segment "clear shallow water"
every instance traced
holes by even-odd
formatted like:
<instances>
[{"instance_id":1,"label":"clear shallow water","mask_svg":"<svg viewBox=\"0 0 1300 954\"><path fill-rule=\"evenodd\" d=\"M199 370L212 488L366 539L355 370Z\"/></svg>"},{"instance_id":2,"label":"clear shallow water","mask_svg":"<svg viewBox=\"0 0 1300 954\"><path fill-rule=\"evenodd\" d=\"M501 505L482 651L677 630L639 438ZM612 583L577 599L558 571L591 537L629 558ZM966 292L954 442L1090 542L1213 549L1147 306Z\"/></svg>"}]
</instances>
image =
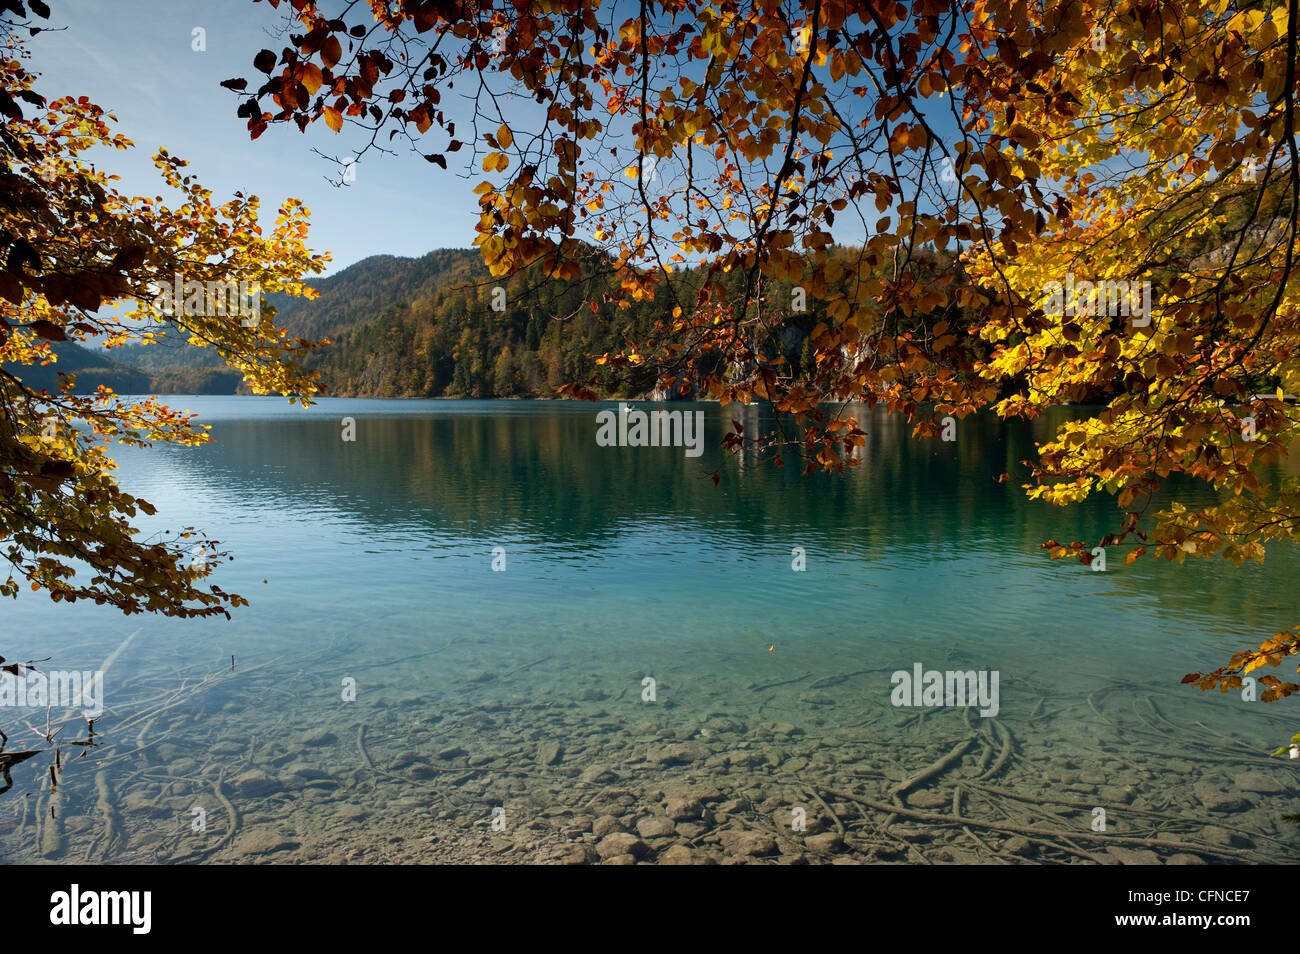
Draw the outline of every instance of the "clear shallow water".
<instances>
[{"instance_id":1,"label":"clear shallow water","mask_svg":"<svg viewBox=\"0 0 1300 954\"><path fill-rule=\"evenodd\" d=\"M970 861L1032 860L1295 861L1300 827L1279 817L1300 810L1295 763L1259 758L1295 731L1293 709L1179 687L1180 678L1299 620L1295 551L1273 549L1265 566L1198 561L1181 568L1145 559L1128 568L1114 549L1104 574L1045 558L1039 543L1100 536L1118 513L1107 499L1066 511L1027 501L1014 483L993 480L1050 435L1047 421L1010 427L992 419L962 421L956 444L912 439L905 424L862 410L866 465L845 475L810 475L719 455L720 409L705 404L707 453L693 460L678 449L596 447L594 406L535 402L410 402L325 400L305 412L272 398L183 397L171 401L213 425L213 446L122 452L120 483L159 507L150 529L196 524L237 554L214 581L252 600L229 621L162 621L26 596L0 606L10 660L49 657L46 668L95 669L112 654L96 748L61 747L57 787L50 792L51 751L12 768L13 787L0 796L0 857L10 861L574 859L602 841L602 816L643 837L633 854L660 861L674 844L702 859ZM1000 715L891 707L890 672L920 664L935 670L998 670ZM1078 836L1019 845L1015 831L990 828L973 837L922 814L950 811L958 788L962 818ZM790 807L806 807L812 831L845 828L843 844L808 849L790 827ZM24 719L43 729L45 711L3 710L12 751L36 746ZM942 772L893 796L889 790L969 739L971 748ZM672 794L700 795L706 812L673 819ZM910 809L882 833L883 814L853 796ZM1092 832L1090 806L1106 808L1107 832ZM341 441L341 418L356 419L356 442ZM806 572L792 572L792 547L805 549ZM643 677L656 679L656 701L642 701ZM493 547L505 548L507 570L492 571ZM1139 838L1177 840L1180 848L1137 844ZM345 678L356 680L356 701L341 699ZM507 813L504 831L490 826L496 806ZM74 716L61 738L85 738ZM748 429L762 425L758 409L744 409Z\"/></svg>"}]
</instances>

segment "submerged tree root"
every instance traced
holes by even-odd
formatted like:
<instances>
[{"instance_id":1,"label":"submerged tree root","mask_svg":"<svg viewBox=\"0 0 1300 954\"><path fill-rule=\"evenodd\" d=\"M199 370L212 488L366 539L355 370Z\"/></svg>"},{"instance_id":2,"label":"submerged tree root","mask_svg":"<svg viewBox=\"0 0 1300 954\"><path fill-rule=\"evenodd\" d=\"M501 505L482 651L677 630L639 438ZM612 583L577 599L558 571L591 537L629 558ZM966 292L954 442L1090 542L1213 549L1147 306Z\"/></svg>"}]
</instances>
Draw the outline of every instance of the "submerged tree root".
<instances>
[{"instance_id":1,"label":"submerged tree root","mask_svg":"<svg viewBox=\"0 0 1300 954\"><path fill-rule=\"evenodd\" d=\"M971 783L974 789L981 792L1026 803L1040 807L1050 804L1079 809L1088 810L1096 806L1091 802L1065 799L1053 796L1048 803L1028 795L977 783ZM1152 811L1125 806L1117 811L1119 817L1145 818L1171 825L1186 825L1191 826L1204 824L1203 819L1184 818L1164 812ZM1216 820L1214 824L1218 828L1254 839L1266 840L1283 850L1290 850L1291 846L1280 840L1257 831L1253 831L1234 826L1224 821Z\"/></svg>"},{"instance_id":2,"label":"submerged tree root","mask_svg":"<svg viewBox=\"0 0 1300 954\"><path fill-rule=\"evenodd\" d=\"M1047 840L1053 847L1062 848L1060 842L1065 839L1085 840L1112 846L1137 847L1214 856L1244 863L1269 863L1266 859L1250 851L1160 839L1130 837L1090 832L1071 832L1047 830L1002 822L988 821L961 816L911 809L901 805L882 802L859 795L827 788L827 792L843 799L856 802L889 815L906 817L914 820L958 827L968 826Z\"/></svg>"},{"instance_id":3,"label":"submerged tree root","mask_svg":"<svg viewBox=\"0 0 1300 954\"><path fill-rule=\"evenodd\" d=\"M949 753L922 770L890 788L888 794L891 799L896 799L912 788L943 772L950 766L959 761L974 742L975 738L969 738L958 743Z\"/></svg>"},{"instance_id":4,"label":"submerged tree root","mask_svg":"<svg viewBox=\"0 0 1300 954\"><path fill-rule=\"evenodd\" d=\"M225 793L222 784L223 771L212 784L214 794L227 814L229 821L226 832L213 844L186 855L172 857L169 861L173 863L191 863L206 859L219 851L233 840L240 827L240 816L237 810Z\"/></svg>"},{"instance_id":5,"label":"submerged tree root","mask_svg":"<svg viewBox=\"0 0 1300 954\"><path fill-rule=\"evenodd\" d=\"M365 733L365 723L359 723L357 731L357 747L362 761L368 770L374 772L376 768L365 747L364 737Z\"/></svg>"},{"instance_id":6,"label":"submerged tree root","mask_svg":"<svg viewBox=\"0 0 1300 954\"><path fill-rule=\"evenodd\" d=\"M59 856L63 850L62 799L57 783L52 781L50 795L43 803L40 834L40 851L43 857L52 858Z\"/></svg>"},{"instance_id":7,"label":"submerged tree root","mask_svg":"<svg viewBox=\"0 0 1300 954\"><path fill-rule=\"evenodd\" d=\"M839 835L843 839L847 837L846 827L835 811L831 809L818 792L810 786L805 786L805 792L819 804L822 808L828 814L835 826Z\"/></svg>"},{"instance_id":8,"label":"submerged tree root","mask_svg":"<svg viewBox=\"0 0 1300 954\"><path fill-rule=\"evenodd\" d=\"M985 780L997 776L1010 760L1014 753L1014 739L1009 729L1000 722L993 722L993 728L1001 737L1001 747L997 758L992 767L978 776L978 780Z\"/></svg>"},{"instance_id":9,"label":"submerged tree root","mask_svg":"<svg viewBox=\"0 0 1300 954\"><path fill-rule=\"evenodd\" d=\"M113 804L113 799L105 771L101 769L96 775L95 782L97 798L96 809L103 822L103 829L91 842L86 851L86 860L90 861L94 855L96 846L102 841L102 847L96 860L103 863L113 851L125 848L126 838L116 810Z\"/></svg>"}]
</instances>

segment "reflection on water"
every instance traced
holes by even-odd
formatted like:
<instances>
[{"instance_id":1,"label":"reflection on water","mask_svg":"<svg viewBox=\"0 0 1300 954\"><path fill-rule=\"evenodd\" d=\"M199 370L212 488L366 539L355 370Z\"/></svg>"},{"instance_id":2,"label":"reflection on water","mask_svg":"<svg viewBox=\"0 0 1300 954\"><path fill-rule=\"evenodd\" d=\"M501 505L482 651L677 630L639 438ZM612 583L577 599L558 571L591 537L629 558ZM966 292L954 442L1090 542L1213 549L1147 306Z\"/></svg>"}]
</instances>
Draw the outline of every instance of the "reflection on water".
<instances>
[{"instance_id":1,"label":"reflection on water","mask_svg":"<svg viewBox=\"0 0 1300 954\"><path fill-rule=\"evenodd\" d=\"M605 860L1204 861L1293 861L1299 843L1295 765L1261 757L1294 731L1280 707L1179 687L1182 674L1219 665L1227 652L1296 623L1295 552L1276 548L1263 567L1199 561L1180 568L1112 553L1105 574L1044 557L1041 541L1094 538L1111 529L1117 512L1107 499L1066 511L1026 501L1014 481L995 481L1051 434L1051 420L1011 426L990 418L961 421L956 443L911 439L906 424L862 410L865 466L844 475L808 475L718 453L723 417L706 405L707 453L695 460L672 448L598 448L594 406L550 403L323 401L307 413L266 398L183 398L213 428L214 446L123 452L121 482L160 508L147 528L198 524L238 555L216 581L253 601L230 621L131 620L91 606L54 606L30 596L5 607L5 656L73 670L107 666L105 710L94 749L65 744L85 737L85 720L54 711L62 768L51 775L52 751L6 766L14 785L0 796L3 858L14 860ZM891 673L923 669L999 672L999 715L985 719L966 707L902 708L890 705ZM10 752L44 747L45 711L7 710ZM342 441L344 416L356 419L356 442ZM757 408L743 408L747 431L762 425ZM793 809L804 809L808 831L792 831Z\"/></svg>"}]
</instances>

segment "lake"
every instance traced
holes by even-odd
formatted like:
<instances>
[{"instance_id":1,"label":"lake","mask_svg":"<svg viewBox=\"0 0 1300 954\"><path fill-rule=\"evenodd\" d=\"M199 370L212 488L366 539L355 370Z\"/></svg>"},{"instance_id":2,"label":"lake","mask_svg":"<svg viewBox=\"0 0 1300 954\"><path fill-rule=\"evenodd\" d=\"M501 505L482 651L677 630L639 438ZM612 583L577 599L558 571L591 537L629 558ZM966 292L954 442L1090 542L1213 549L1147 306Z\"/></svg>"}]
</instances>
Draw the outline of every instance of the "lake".
<instances>
[{"instance_id":1,"label":"lake","mask_svg":"<svg viewBox=\"0 0 1300 954\"><path fill-rule=\"evenodd\" d=\"M322 400L305 411L270 397L168 398L213 426L210 446L120 451L120 484L158 507L146 531L198 526L235 554L211 579L252 602L227 621L128 617L93 604L55 605L32 593L2 604L5 656L55 670L104 670L104 709L89 747L84 717L55 708L59 745L10 769L12 786L0 796L0 849L6 862L379 861L1071 863L1294 863L1300 843L1297 762L1266 757L1296 730L1296 708L1178 685L1184 673L1217 668L1233 652L1300 621L1295 549L1271 548L1266 564L1126 562L1113 547L1104 572L1045 556L1042 541L1090 539L1114 529L1119 513L1109 496L1068 510L1026 500L1017 480L995 481L1051 435L1054 416L1030 423L971 418L958 423L956 441L911 438L907 424L862 407L863 467L815 476L718 449L725 419L741 419L752 434L770 420L762 409L673 404L705 416L704 454L692 458L680 447L598 447L597 414L607 403ZM996 706L899 704L933 672L997 687ZM38 747L46 709L0 708L9 751Z\"/></svg>"}]
</instances>

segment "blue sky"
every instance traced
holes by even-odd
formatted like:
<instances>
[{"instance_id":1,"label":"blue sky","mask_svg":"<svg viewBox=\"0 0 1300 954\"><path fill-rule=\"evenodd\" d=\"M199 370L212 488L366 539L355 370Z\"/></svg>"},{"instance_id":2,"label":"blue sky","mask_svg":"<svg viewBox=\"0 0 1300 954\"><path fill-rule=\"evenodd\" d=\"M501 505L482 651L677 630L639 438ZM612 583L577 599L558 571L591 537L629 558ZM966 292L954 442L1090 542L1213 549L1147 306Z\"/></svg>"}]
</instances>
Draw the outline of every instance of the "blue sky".
<instances>
[{"instance_id":1,"label":"blue sky","mask_svg":"<svg viewBox=\"0 0 1300 954\"><path fill-rule=\"evenodd\" d=\"M244 120L236 117L237 95L218 86L223 79L256 75L250 61L259 48L282 49L281 16L267 4L236 0L65 0L53 5L52 23L68 30L43 32L31 40L31 69L42 74L36 89L47 97L86 95L119 118L117 131L136 141L136 148L126 153L102 152L93 159L102 170L121 175L121 192L157 195L162 184L150 158L160 145L190 162L190 170L221 202L238 189L262 197L267 226L273 221L276 205L288 196L300 197L312 211L310 247L333 254L330 273L372 254L421 255L435 248L471 246L478 207L471 190L481 176L466 180L463 166L444 171L413 154L367 155L356 169L356 182L340 190L327 181L339 168L312 151L312 147L343 157L356 153L348 128L336 136L319 123L303 135L290 125L274 126L255 143L249 140ZM194 28L206 30L204 53L192 50Z\"/></svg>"}]
</instances>

